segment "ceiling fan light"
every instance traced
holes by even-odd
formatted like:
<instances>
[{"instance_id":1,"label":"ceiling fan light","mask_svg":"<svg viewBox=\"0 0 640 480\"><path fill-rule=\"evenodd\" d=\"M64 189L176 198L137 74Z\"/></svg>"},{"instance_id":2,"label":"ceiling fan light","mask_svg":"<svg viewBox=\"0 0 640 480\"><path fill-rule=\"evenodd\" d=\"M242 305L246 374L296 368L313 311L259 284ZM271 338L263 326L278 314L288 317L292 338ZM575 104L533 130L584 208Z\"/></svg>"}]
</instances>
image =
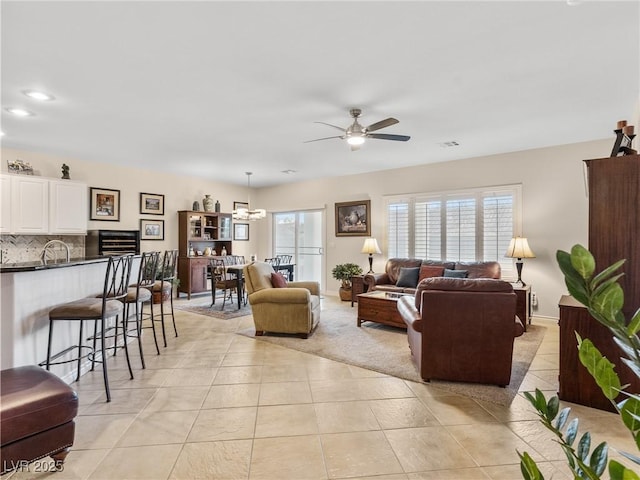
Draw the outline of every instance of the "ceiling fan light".
<instances>
[{"instance_id":1,"label":"ceiling fan light","mask_svg":"<svg viewBox=\"0 0 640 480\"><path fill-rule=\"evenodd\" d=\"M347 142L348 144L353 145L361 145L365 143L365 137L362 135L353 135L348 137Z\"/></svg>"}]
</instances>

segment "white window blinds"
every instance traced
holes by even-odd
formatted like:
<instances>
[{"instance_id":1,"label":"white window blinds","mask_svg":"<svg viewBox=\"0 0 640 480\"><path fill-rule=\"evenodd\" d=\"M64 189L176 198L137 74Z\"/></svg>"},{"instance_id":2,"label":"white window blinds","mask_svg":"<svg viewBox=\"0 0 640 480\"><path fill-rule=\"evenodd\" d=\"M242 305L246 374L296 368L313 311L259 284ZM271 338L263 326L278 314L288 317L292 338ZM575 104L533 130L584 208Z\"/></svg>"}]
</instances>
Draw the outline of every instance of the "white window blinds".
<instances>
[{"instance_id":1,"label":"white window blinds","mask_svg":"<svg viewBox=\"0 0 640 480\"><path fill-rule=\"evenodd\" d=\"M520 207L521 187L516 185L497 188L423 194L400 198L389 198L387 202L387 257L411 257L435 260L466 261L487 261L492 260L500 262L504 277L512 277L513 267L512 259L505 258L504 254L514 233L521 231L519 211Z\"/></svg>"}]
</instances>

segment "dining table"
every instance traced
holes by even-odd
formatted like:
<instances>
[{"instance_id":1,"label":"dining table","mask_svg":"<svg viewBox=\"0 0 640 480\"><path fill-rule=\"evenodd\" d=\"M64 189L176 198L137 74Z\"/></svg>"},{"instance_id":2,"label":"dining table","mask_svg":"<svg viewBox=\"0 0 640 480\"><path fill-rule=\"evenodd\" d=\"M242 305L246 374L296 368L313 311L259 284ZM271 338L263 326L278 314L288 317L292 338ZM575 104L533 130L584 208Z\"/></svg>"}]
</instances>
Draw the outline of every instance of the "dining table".
<instances>
[{"instance_id":1,"label":"dining table","mask_svg":"<svg viewBox=\"0 0 640 480\"><path fill-rule=\"evenodd\" d=\"M236 276L238 283L238 292L244 292L244 268L252 263L246 263L244 264L238 264L226 265L227 272ZM294 263L288 263L286 264L280 264L276 267L278 271L282 270L286 270L288 273L288 280L293 282L295 265ZM238 305L238 309L242 308L243 294L237 293Z\"/></svg>"}]
</instances>

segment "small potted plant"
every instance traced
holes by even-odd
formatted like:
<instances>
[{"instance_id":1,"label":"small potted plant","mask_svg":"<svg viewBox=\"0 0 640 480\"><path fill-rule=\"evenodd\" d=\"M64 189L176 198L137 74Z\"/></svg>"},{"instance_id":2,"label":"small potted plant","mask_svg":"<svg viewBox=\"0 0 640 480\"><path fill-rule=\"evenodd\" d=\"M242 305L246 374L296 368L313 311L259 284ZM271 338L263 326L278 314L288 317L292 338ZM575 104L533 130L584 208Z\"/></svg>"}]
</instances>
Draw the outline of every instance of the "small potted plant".
<instances>
[{"instance_id":1,"label":"small potted plant","mask_svg":"<svg viewBox=\"0 0 640 480\"><path fill-rule=\"evenodd\" d=\"M360 275L363 273L363 269L359 265L352 263L338 264L333 268L332 273L333 277L341 282L341 286L339 290L340 297L342 301L347 301L351 300L351 290L352 286L351 281L351 276Z\"/></svg>"}]
</instances>

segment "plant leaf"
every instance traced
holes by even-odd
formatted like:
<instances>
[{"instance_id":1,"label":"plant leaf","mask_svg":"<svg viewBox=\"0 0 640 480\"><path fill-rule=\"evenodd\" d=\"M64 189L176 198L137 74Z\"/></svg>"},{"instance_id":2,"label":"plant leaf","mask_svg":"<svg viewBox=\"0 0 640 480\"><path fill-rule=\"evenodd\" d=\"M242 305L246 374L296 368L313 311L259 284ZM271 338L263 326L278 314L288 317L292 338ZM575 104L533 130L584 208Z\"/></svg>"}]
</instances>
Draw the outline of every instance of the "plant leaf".
<instances>
[{"instance_id":1,"label":"plant leaf","mask_svg":"<svg viewBox=\"0 0 640 480\"><path fill-rule=\"evenodd\" d=\"M617 282L624 274L620 274L615 276L614 276L604 281L600 284L594 288L592 285L592 296L598 295L605 289L610 285Z\"/></svg>"},{"instance_id":2,"label":"plant leaf","mask_svg":"<svg viewBox=\"0 0 640 480\"><path fill-rule=\"evenodd\" d=\"M562 409L562 410L557 418L556 423L555 425L558 430L561 430L564 426L565 425L571 410L569 407L567 407Z\"/></svg>"},{"instance_id":3,"label":"plant leaf","mask_svg":"<svg viewBox=\"0 0 640 480\"><path fill-rule=\"evenodd\" d=\"M598 476L601 476L605 469L607 465L608 451L608 447L606 442L602 442L595 448L591 456L589 464L590 466Z\"/></svg>"},{"instance_id":4,"label":"plant leaf","mask_svg":"<svg viewBox=\"0 0 640 480\"><path fill-rule=\"evenodd\" d=\"M637 474L620 463L612 459L609 463L609 475L611 480L640 480L640 478Z\"/></svg>"},{"instance_id":5,"label":"plant leaf","mask_svg":"<svg viewBox=\"0 0 640 480\"><path fill-rule=\"evenodd\" d=\"M521 455L519 451L518 454L521 460L520 465L521 472L525 480L544 480L544 476L540 471L535 462L530 456L527 452Z\"/></svg>"},{"instance_id":6,"label":"plant leaf","mask_svg":"<svg viewBox=\"0 0 640 480\"><path fill-rule=\"evenodd\" d=\"M611 400L617 397L621 388L621 384L619 378L614 370L615 365L608 361L588 338L580 341L578 347L580 360L601 389L605 396Z\"/></svg>"},{"instance_id":7,"label":"plant leaf","mask_svg":"<svg viewBox=\"0 0 640 480\"><path fill-rule=\"evenodd\" d=\"M629 337L636 335L640 329L640 309L638 309L633 316L630 321L628 326L627 327L627 333Z\"/></svg>"},{"instance_id":8,"label":"plant leaf","mask_svg":"<svg viewBox=\"0 0 640 480\"><path fill-rule=\"evenodd\" d=\"M623 259L618 261L606 268L601 272L599 273L591 280L590 285L592 290L595 290L598 285L613 274L617 270L627 261ZM617 276L625 275L622 273Z\"/></svg>"},{"instance_id":9,"label":"plant leaf","mask_svg":"<svg viewBox=\"0 0 640 480\"><path fill-rule=\"evenodd\" d=\"M565 442L570 446L572 445L575 440L577 434L579 423L579 422L578 418L574 418L569 424L566 431L565 438Z\"/></svg>"},{"instance_id":10,"label":"plant leaf","mask_svg":"<svg viewBox=\"0 0 640 480\"><path fill-rule=\"evenodd\" d=\"M575 269L572 264L570 255L566 252L559 250L556 253L558 264L565 278L565 283L571 295L577 300L584 305L588 305L589 299L586 286L585 281Z\"/></svg>"},{"instance_id":11,"label":"plant leaf","mask_svg":"<svg viewBox=\"0 0 640 480\"><path fill-rule=\"evenodd\" d=\"M579 244L575 244L571 250L571 263L575 270L580 274L583 279L587 279L591 277L595 270L595 260L593 256L586 248Z\"/></svg>"},{"instance_id":12,"label":"plant leaf","mask_svg":"<svg viewBox=\"0 0 640 480\"><path fill-rule=\"evenodd\" d=\"M578 458L585 462L589 454L589 450L591 445L591 437L589 432L585 432L582 436L578 444L577 454Z\"/></svg>"},{"instance_id":13,"label":"plant leaf","mask_svg":"<svg viewBox=\"0 0 640 480\"><path fill-rule=\"evenodd\" d=\"M592 298L590 306L597 312L603 315L607 319L611 321L615 321L617 315L620 311L624 303L624 294L622 288L619 284L616 283L609 285L597 295Z\"/></svg>"},{"instance_id":14,"label":"plant leaf","mask_svg":"<svg viewBox=\"0 0 640 480\"><path fill-rule=\"evenodd\" d=\"M640 429L640 402L637 398L631 397L619 403L620 414L625 425L633 434L637 433Z\"/></svg>"},{"instance_id":15,"label":"plant leaf","mask_svg":"<svg viewBox=\"0 0 640 480\"><path fill-rule=\"evenodd\" d=\"M553 396L548 400L547 405L547 417L550 422L554 420L556 417L558 413L559 407L559 399L557 396Z\"/></svg>"}]
</instances>

